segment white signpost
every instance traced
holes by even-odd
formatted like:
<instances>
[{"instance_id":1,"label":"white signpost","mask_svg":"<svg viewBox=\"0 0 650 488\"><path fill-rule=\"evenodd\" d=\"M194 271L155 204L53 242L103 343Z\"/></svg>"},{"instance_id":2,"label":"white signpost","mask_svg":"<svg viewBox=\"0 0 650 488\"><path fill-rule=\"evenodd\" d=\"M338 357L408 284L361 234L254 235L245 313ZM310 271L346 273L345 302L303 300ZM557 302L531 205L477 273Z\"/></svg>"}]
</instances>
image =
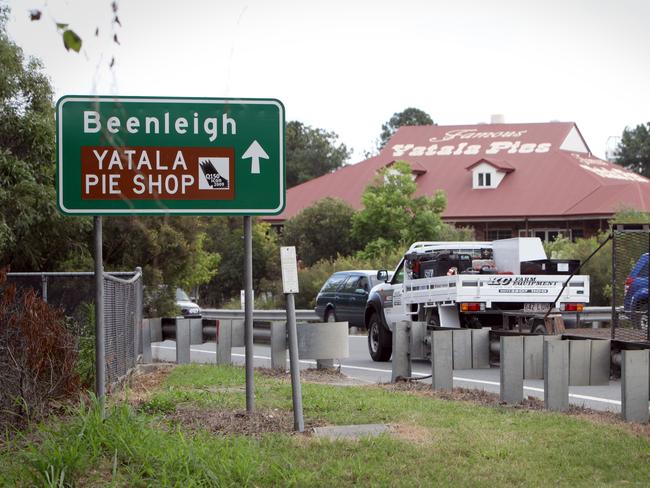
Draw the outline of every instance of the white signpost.
<instances>
[{"instance_id":1,"label":"white signpost","mask_svg":"<svg viewBox=\"0 0 650 488\"><path fill-rule=\"evenodd\" d=\"M294 294L299 292L298 281L296 253L295 247L291 246L289 247L281 247L281 262L283 289L286 297L287 309L286 308L290 361L290 367L292 386L292 394L294 413L294 429L299 432L304 432L304 425L299 365L298 348Z\"/></svg>"}]
</instances>

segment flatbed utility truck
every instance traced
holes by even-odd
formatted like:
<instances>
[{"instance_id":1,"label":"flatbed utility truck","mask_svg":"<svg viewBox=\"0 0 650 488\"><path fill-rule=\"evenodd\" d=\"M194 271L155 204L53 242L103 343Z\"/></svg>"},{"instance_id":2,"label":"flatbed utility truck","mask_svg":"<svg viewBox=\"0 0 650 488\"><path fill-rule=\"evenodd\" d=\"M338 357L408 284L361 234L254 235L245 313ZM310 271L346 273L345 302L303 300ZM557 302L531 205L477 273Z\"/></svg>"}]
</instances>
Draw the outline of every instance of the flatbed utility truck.
<instances>
[{"instance_id":1,"label":"flatbed utility truck","mask_svg":"<svg viewBox=\"0 0 650 488\"><path fill-rule=\"evenodd\" d=\"M411 246L398 265L390 281L386 270L380 270L377 277L384 282L371 289L365 311L365 324L369 332L368 345L371 357L376 361L387 361L392 353L392 333L395 323L406 320L426 324L429 329L436 327L469 328L489 327L502 329L509 320L504 320L504 315L516 315L525 318L531 333L546 333L544 321L539 317L555 306L558 312L580 312L589 300L589 277L585 275L571 275L580 267L577 260L548 260L540 239L527 237L498 240L491 242L417 242Z\"/></svg>"}]
</instances>

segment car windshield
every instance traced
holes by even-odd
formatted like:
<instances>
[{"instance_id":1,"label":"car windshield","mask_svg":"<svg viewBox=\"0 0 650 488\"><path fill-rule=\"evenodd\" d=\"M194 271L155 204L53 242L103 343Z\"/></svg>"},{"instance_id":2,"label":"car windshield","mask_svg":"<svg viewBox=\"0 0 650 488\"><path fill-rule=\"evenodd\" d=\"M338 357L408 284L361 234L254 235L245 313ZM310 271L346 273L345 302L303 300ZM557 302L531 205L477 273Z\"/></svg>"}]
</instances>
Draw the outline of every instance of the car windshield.
<instances>
[{"instance_id":1,"label":"car windshield","mask_svg":"<svg viewBox=\"0 0 650 488\"><path fill-rule=\"evenodd\" d=\"M190 301L189 297L185 291L177 287L176 291L175 300L178 301Z\"/></svg>"}]
</instances>

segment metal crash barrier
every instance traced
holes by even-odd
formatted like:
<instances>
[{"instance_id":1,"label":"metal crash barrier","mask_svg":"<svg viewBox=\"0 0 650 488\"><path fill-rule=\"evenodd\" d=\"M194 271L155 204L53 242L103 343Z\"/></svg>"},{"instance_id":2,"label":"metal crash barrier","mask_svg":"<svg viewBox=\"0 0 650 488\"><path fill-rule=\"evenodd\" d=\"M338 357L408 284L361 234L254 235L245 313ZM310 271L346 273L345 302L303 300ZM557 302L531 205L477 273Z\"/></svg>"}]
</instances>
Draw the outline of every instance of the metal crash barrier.
<instances>
[{"instance_id":1,"label":"metal crash barrier","mask_svg":"<svg viewBox=\"0 0 650 488\"><path fill-rule=\"evenodd\" d=\"M176 317L144 319L142 323L143 362L147 363L152 361L151 343L174 340L176 344L176 363L181 364L189 363L191 359L191 346L211 342L215 342L216 364L232 364L232 347L244 347L244 321L240 319L186 318ZM348 334L348 322L327 322L323 323L297 323L299 359L315 359L319 368L333 367L334 360L349 357ZM255 342L271 344L271 367L285 370L288 344L286 321L275 320L259 324L254 330Z\"/></svg>"}]
</instances>

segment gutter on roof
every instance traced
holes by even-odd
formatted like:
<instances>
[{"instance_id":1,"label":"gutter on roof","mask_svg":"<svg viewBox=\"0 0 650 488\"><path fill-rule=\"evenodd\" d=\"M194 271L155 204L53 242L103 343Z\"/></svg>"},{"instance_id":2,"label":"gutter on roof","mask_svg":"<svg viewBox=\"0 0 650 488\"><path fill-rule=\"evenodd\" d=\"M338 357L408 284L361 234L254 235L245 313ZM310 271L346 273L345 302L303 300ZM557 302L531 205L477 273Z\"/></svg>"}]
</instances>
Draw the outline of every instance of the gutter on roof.
<instances>
[{"instance_id":1,"label":"gutter on roof","mask_svg":"<svg viewBox=\"0 0 650 488\"><path fill-rule=\"evenodd\" d=\"M500 218L501 217L451 217L443 216L442 218L446 223L453 222L505 222L517 222L527 220L530 222L557 221L557 220L568 221L575 221L589 219L608 219L613 217L615 213L611 213L609 214L589 214L577 216L565 216L561 215L549 217L532 217L528 216Z\"/></svg>"}]
</instances>

